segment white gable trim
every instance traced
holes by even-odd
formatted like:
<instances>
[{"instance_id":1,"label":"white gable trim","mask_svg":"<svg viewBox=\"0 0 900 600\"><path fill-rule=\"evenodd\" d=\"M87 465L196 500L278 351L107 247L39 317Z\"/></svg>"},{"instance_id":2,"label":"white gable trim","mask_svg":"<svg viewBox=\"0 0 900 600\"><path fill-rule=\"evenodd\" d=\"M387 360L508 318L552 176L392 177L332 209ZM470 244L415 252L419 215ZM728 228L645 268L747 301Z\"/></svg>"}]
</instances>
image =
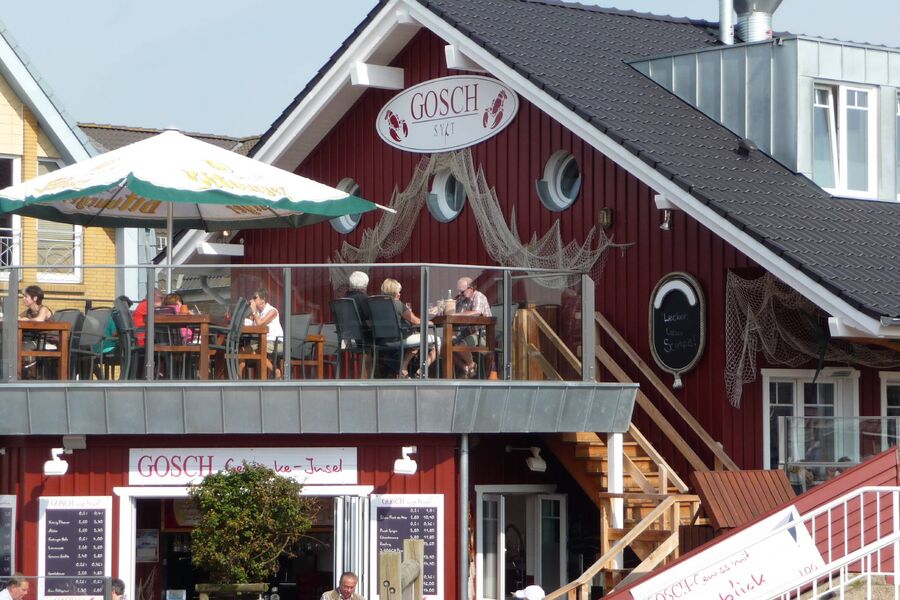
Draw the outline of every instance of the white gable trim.
<instances>
[{"instance_id":1,"label":"white gable trim","mask_svg":"<svg viewBox=\"0 0 900 600\"><path fill-rule=\"evenodd\" d=\"M78 137L61 112L41 87L0 30L0 72L19 97L37 117L45 134L50 138L56 148L63 156L67 164L90 158L91 154Z\"/></svg>"},{"instance_id":2,"label":"white gable trim","mask_svg":"<svg viewBox=\"0 0 900 600\"><path fill-rule=\"evenodd\" d=\"M382 42L396 20L397 6L402 4L411 17L515 90L519 94L660 194L664 194L673 207L680 209L826 311L856 329L877 337L900 337L900 327L883 327L879 321L861 312L776 255L697 199L570 110L436 15L414 0L391 0L381 11L332 68L301 102L255 156L265 162L274 162L311 125L322 106L326 105L339 90L339 85L346 81L347 65L365 58Z\"/></svg>"}]
</instances>

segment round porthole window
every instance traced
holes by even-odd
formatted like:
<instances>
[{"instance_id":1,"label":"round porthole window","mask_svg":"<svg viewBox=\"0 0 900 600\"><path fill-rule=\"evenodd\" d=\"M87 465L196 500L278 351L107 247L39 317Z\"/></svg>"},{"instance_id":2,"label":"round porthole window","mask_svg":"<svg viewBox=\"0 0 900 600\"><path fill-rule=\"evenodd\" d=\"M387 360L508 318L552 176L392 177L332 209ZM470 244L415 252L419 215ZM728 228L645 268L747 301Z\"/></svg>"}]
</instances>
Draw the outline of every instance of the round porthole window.
<instances>
[{"instance_id":1,"label":"round porthole window","mask_svg":"<svg viewBox=\"0 0 900 600\"><path fill-rule=\"evenodd\" d=\"M338 233L347 234L353 231L359 224L361 217L360 213L341 216L330 220L331 225ZM354 196L361 198L361 191L360 187L354 179L348 177L341 180L335 187L340 190Z\"/></svg>"},{"instance_id":2,"label":"round porthole window","mask_svg":"<svg viewBox=\"0 0 900 600\"><path fill-rule=\"evenodd\" d=\"M457 218L464 208L467 196L465 186L452 175L449 170L442 170L435 175L432 181L431 191L428 195L427 205L433 217L440 222L449 222Z\"/></svg>"},{"instance_id":3,"label":"round porthole window","mask_svg":"<svg viewBox=\"0 0 900 600\"><path fill-rule=\"evenodd\" d=\"M562 211L572 205L577 198L581 187L582 178L578 162L572 154L564 150L560 150L551 155L545 166L543 180L538 183L539 196L543 204L552 211Z\"/></svg>"}]
</instances>

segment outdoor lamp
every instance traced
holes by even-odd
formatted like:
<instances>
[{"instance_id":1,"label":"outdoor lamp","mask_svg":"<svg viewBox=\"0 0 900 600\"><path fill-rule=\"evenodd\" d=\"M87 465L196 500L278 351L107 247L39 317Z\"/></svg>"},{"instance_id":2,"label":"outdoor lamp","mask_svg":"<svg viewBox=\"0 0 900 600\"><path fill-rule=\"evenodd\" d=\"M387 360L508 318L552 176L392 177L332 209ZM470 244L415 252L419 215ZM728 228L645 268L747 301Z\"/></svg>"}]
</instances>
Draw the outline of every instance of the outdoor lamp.
<instances>
[{"instance_id":1,"label":"outdoor lamp","mask_svg":"<svg viewBox=\"0 0 900 600\"><path fill-rule=\"evenodd\" d=\"M506 452L519 451L517 450L528 451L531 453L531 457L526 458L526 465L532 472L545 472L547 468L547 462L540 456L541 448L536 446L519 448L519 447L506 446Z\"/></svg>"},{"instance_id":2,"label":"outdoor lamp","mask_svg":"<svg viewBox=\"0 0 900 600\"><path fill-rule=\"evenodd\" d=\"M403 446L401 452L402 458L395 460L393 470L394 474L407 475L414 475L417 471L417 462L413 459L409 458L409 454L414 454L417 450L417 446Z\"/></svg>"},{"instance_id":3,"label":"outdoor lamp","mask_svg":"<svg viewBox=\"0 0 900 600\"><path fill-rule=\"evenodd\" d=\"M59 457L64 453L69 453L73 452L64 448L52 448L50 452L51 454L51 460L45 462L43 468L43 472L45 476L61 476L66 474L68 469L68 462Z\"/></svg>"}]
</instances>

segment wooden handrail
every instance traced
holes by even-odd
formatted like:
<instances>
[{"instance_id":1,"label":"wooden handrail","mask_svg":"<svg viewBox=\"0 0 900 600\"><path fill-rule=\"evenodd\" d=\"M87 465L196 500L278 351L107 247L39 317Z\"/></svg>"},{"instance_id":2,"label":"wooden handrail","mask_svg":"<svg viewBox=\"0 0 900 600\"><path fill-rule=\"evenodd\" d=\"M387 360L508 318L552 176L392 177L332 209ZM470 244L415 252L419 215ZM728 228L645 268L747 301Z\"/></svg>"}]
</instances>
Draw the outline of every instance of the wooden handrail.
<instances>
[{"instance_id":1,"label":"wooden handrail","mask_svg":"<svg viewBox=\"0 0 900 600\"><path fill-rule=\"evenodd\" d=\"M621 538L605 553L586 570L580 577L564 586L545 595L544 600L554 600L577 588L590 585L593 578L612 560L634 541L644 531L655 525L657 520L677 502L677 497L670 496L665 499L626 534Z\"/></svg>"},{"instance_id":2,"label":"wooden handrail","mask_svg":"<svg viewBox=\"0 0 900 600\"><path fill-rule=\"evenodd\" d=\"M595 315L595 321L613 341L637 367L675 411L687 424L725 468L731 471L741 470L721 447L675 396L602 314L598 312Z\"/></svg>"},{"instance_id":3,"label":"wooden handrail","mask_svg":"<svg viewBox=\"0 0 900 600\"><path fill-rule=\"evenodd\" d=\"M661 470L665 469L668 479L673 483L680 493L685 493L690 489L687 485L678 475L651 443L644 436L632 422L629 427L628 434L659 467Z\"/></svg>"},{"instance_id":4,"label":"wooden handrail","mask_svg":"<svg viewBox=\"0 0 900 600\"><path fill-rule=\"evenodd\" d=\"M542 333L544 333L555 348L577 372L580 376L582 372L582 363L557 334L535 309L531 316Z\"/></svg>"}]
</instances>

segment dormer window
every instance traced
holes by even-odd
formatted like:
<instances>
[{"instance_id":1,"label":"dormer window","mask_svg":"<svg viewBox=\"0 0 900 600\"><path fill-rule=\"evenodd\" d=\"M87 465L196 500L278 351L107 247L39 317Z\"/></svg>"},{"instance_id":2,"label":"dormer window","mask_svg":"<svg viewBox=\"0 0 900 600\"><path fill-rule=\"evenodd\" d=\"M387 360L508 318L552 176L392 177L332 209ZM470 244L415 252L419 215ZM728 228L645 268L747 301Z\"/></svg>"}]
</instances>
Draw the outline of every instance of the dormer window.
<instances>
[{"instance_id":1,"label":"dormer window","mask_svg":"<svg viewBox=\"0 0 900 600\"><path fill-rule=\"evenodd\" d=\"M859 197L875 197L877 191L876 126L875 95L872 89L839 85L815 85L813 117L813 178L816 183L833 194Z\"/></svg>"}]
</instances>

